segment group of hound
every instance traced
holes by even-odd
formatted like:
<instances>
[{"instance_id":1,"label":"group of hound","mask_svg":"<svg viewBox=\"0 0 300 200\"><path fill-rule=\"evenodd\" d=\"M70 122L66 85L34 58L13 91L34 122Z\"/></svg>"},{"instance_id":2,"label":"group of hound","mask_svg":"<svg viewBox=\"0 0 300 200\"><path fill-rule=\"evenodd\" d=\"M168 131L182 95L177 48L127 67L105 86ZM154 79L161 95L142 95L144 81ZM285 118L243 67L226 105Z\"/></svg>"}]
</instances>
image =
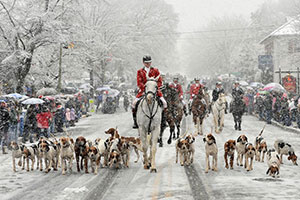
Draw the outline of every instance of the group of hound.
<instances>
[{"instance_id":1,"label":"group of hound","mask_svg":"<svg viewBox=\"0 0 300 200\"><path fill-rule=\"evenodd\" d=\"M288 155L288 160L291 160L294 165L298 165L297 162L297 157L294 150L290 144L285 142L282 140L276 140L274 144L274 148L268 150L266 140L262 137L263 129L259 135L255 139L254 144L248 143L248 139L245 135L241 135L235 140L229 140L225 142L224 147L224 154L225 168L228 169L228 168L233 169L234 155L237 151L237 156L236 160L237 166L243 166L243 157L244 159L244 166L247 171L253 170L253 161L254 159L259 162L264 162L265 154L267 159L268 169L266 173L267 174L273 177L279 176L280 165L283 164L282 159L283 155ZM183 167L183 165L190 165L193 161L194 154L195 150L193 142L196 140L191 133L180 138L176 142L176 164L178 161L178 151L180 156L180 163ZM206 167L205 171L207 174L209 170L217 171L217 160L218 150L215 138L212 133L208 133L203 139L205 144L206 158ZM210 166L209 157L212 156L212 169ZM228 158L230 159L230 163L228 165Z\"/></svg>"},{"instance_id":2,"label":"group of hound","mask_svg":"<svg viewBox=\"0 0 300 200\"><path fill-rule=\"evenodd\" d=\"M98 174L98 167L103 167L120 168L122 163L125 167L129 167L130 150L133 148L137 156L136 163L139 159L139 151L142 151L141 142L139 138L131 137L124 137L119 135L118 131L114 128L111 128L104 132L111 136L106 139L98 138L93 142L82 136L77 137L75 141L71 136L61 137L59 140L55 138L48 139L44 138L40 138L37 144L32 144L30 147L23 144L19 145L13 141L11 143L13 167L13 171L16 172L15 160L19 158L18 164L24 171L25 167L25 159L27 165L26 170L29 171L29 161L31 161L31 170L34 170L34 164L37 160L36 168L43 172L43 160L45 165L45 173L48 173L52 167L54 171L57 171L58 167L61 167L63 176L65 175L68 167L71 174L72 172L72 164L75 156L77 165L77 171L85 169L85 173L89 173L88 168L88 164L89 162L93 174ZM103 158L103 164L101 164L101 158Z\"/></svg>"}]
</instances>

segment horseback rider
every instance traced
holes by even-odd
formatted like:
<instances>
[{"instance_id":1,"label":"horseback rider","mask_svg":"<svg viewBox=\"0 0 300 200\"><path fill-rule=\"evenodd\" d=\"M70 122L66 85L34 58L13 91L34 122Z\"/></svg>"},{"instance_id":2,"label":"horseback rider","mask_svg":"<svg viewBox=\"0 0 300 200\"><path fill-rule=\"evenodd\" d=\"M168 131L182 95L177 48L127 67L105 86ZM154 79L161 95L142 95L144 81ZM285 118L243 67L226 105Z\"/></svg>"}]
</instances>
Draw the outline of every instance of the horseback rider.
<instances>
[{"instance_id":1,"label":"horseback rider","mask_svg":"<svg viewBox=\"0 0 300 200\"><path fill-rule=\"evenodd\" d=\"M213 103L218 100L219 96L219 94L224 93L225 93L223 86L222 88L222 84L221 82L217 82L216 85L216 86L213 91L212 94L212 101ZM227 115L227 110L228 104L226 103L225 115L226 113Z\"/></svg>"},{"instance_id":2,"label":"horseback rider","mask_svg":"<svg viewBox=\"0 0 300 200\"><path fill-rule=\"evenodd\" d=\"M152 77L155 78L159 76L157 83L158 88L157 91L157 95L161 101L163 105L164 110L163 112L163 116L166 111L167 107L167 103L164 98L161 91L160 92L160 88L162 85L162 78L160 77L160 73L158 69L151 66L152 62L151 56L147 55L143 56L143 61L144 67L143 67L137 71L137 85L139 89L139 91L135 99L132 104L132 110L134 123L133 127L134 129L138 128L136 116L137 109L139 100L141 99L144 94L145 90L145 85L147 81L147 75L148 73L148 77ZM165 117L162 117L162 123L164 126L165 122Z\"/></svg>"},{"instance_id":3,"label":"horseback rider","mask_svg":"<svg viewBox=\"0 0 300 200\"><path fill-rule=\"evenodd\" d=\"M169 87L172 88L176 89L178 93L179 97L179 98L181 101L183 105L183 109L186 116L188 115L187 111L186 104L183 98L183 92L181 84L178 82L179 78L178 77L174 77L173 80L173 82L169 84Z\"/></svg>"},{"instance_id":4,"label":"horseback rider","mask_svg":"<svg viewBox=\"0 0 300 200\"><path fill-rule=\"evenodd\" d=\"M197 77L194 79L195 83L190 86L190 92L189 107L189 113L191 113L191 108L192 102L194 97L198 95L200 89L202 89L205 87L201 84L200 83L200 79L201 78ZM205 103L206 105L206 102Z\"/></svg>"},{"instance_id":5,"label":"horseback rider","mask_svg":"<svg viewBox=\"0 0 300 200\"><path fill-rule=\"evenodd\" d=\"M241 87L240 86L239 82L237 81L235 81L234 86L232 90L232 95L233 99L243 99L244 92L243 91Z\"/></svg>"}]
</instances>

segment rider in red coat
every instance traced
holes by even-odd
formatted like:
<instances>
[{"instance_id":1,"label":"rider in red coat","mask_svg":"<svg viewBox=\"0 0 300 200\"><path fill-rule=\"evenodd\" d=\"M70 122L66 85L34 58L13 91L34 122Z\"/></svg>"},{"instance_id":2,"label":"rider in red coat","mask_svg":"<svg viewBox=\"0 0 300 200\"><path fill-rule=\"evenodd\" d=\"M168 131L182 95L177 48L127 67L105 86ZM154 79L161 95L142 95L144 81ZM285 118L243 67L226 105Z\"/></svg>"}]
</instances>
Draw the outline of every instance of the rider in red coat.
<instances>
[{"instance_id":1,"label":"rider in red coat","mask_svg":"<svg viewBox=\"0 0 300 200\"><path fill-rule=\"evenodd\" d=\"M186 104L183 98L183 92L181 84L178 83L179 78L178 77L174 77L176 78L173 78L173 82L169 84L169 87L176 89L179 95L179 97L184 107L183 110L184 108L184 112L187 117L187 115Z\"/></svg>"},{"instance_id":2,"label":"rider in red coat","mask_svg":"<svg viewBox=\"0 0 300 200\"><path fill-rule=\"evenodd\" d=\"M195 95L197 95L200 89L201 88L205 87L199 82L200 80L199 78L195 78L195 83L191 85L190 90L190 101L192 100Z\"/></svg>"},{"instance_id":3,"label":"rider in red coat","mask_svg":"<svg viewBox=\"0 0 300 200\"><path fill-rule=\"evenodd\" d=\"M200 89L204 87L201 83L200 85L200 78L197 77L194 79L195 83L190 86L190 93L189 108L189 114L191 114L191 107L194 96L198 94Z\"/></svg>"},{"instance_id":4,"label":"rider in red coat","mask_svg":"<svg viewBox=\"0 0 300 200\"><path fill-rule=\"evenodd\" d=\"M143 60L144 67L138 70L137 73L137 85L139 88L139 90L135 100L133 101L132 108L133 117L134 121L134 125L133 128L138 128L137 122L136 119L137 103L141 98L144 94L145 89L145 85L147 81L147 75L148 73L148 77L153 77L155 78L161 75L158 69L151 66L152 62L151 56L145 56L144 55ZM162 86L162 79L160 76L157 81L158 90L157 91L157 96L159 97L163 104L164 110L167 108L167 103L163 97L163 96L159 88ZM165 124L165 121L164 118L162 123Z\"/></svg>"},{"instance_id":5,"label":"rider in red coat","mask_svg":"<svg viewBox=\"0 0 300 200\"><path fill-rule=\"evenodd\" d=\"M148 67L144 67L138 70L137 75L137 86L139 87L139 91L136 97L139 98L144 94L145 86L145 85L147 81L146 74L148 73L149 78L152 77L156 78L156 77L160 75L160 73L158 69L150 66ZM162 79L163 78L159 77L157 83L158 88L157 95L157 96L162 97L162 94L159 88L162 86ZM149 63L145 64L148 65L148 64Z\"/></svg>"}]
</instances>

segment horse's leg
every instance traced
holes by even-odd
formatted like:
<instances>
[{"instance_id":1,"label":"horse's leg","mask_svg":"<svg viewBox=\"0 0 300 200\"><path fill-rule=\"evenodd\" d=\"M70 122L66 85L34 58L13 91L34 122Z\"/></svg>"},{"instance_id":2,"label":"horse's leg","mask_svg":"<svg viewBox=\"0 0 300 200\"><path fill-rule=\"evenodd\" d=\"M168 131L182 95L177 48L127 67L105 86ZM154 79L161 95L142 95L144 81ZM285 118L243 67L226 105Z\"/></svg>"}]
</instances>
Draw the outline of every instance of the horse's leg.
<instances>
[{"instance_id":1,"label":"horse's leg","mask_svg":"<svg viewBox=\"0 0 300 200\"><path fill-rule=\"evenodd\" d=\"M201 119L200 120L200 133L199 131L200 135L203 135L203 122L204 118L203 118Z\"/></svg>"},{"instance_id":2,"label":"horse's leg","mask_svg":"<svg viewBox=\"0 0 300 200\"><path fill-rule=\"evenodd\" d=\"M157 144L158 135L160 131L160 127L158 128L157 128L153 131L152 136L151 152L151 167L150 171L151 173L154 172L156 173L157 172L156 167L155 159L157 148L156 144Z\"/></svg>"},{"instance_id":3,"label":"horse's leg","mask_svg":"<svg viewBox=\"0 0 300 200\"><path fill-rule=\"evenodd\" d=\"M178 139L180 135L180 121L177 125L177 137L176 138Z\"/></svg>"},{"instance_id":4,"label":"horse's leg","mask_svg":"<svg viewBox=\"0 0 300 200\"><path fill-rule=\"evenodd\" d=\"M147 154L148 146L149 145L147 139L148 135L146 131L139 127L139 133L142 145L143 154L144 164L144 169L149 169L149 165L148 158Z\"/></svg>"},{"instance_id":5,"label":"horse's leg","mask_svg":"<svg viewBox=\"0 0 300 200\"><path fill-rule=\"evenodd\" d=\"M233 112L233 116L235 125L234 126L235 130L239 129L238 128L237 119L236 120L236 116Z\"/></svg>"},{"instance_id":6,"label":"horse's leg","mask_svg":"<svg viewBox=\"0 0 300 200\"><path fill-rule=\"evenodd\" d=\"M197 119L197 135L201 134L200 133L200 116L198 116Z\"/></svg>"},{"instance_id":7,"label":"horse's leg","mask_svg":"<svg viewBox=\"0 0 300 200\"><path fill-rule=\"evenodd\" d=\"M196 114L193 112L193 119L195 131L195 134L193 135L197 136L198 135L197 126L197 118L198 118Z\"/></svg>"},{"instance_id":8,"label":"horse's leg","mask_svg":"<svg viewBox=\"0 0 300 200\"><path fill-rule=\"evenodd\" d=\"M215 132L218 133L218 117L215 109L213 109L213 119L215 128Z\"/></svg>"},{"instance_id":9,"label":"horse's leg","mask_svg":"<svg viewBox=\"0 0 300 200\"><path fill-rule=\"evenodd\" d=\"M165 127L164 129L161 125L160 135L158 140L159 146L159 147L163 147L163 142L162 137L163 139L163 133L165 129Z\"/></svg>"},{"instance_id":10,"label":"horse's leg","mask_svg":"<svg viewBox=\"0 0 300 200\"><path fill-rule=\"evenodd\" d=\"M174 120L173 122L172 120L169 124L170 128L170 133L167 143L170 144L172 143L172 135L176 135L174 134L175 128Z\"/></svg>"},{"instance_id":11,"label":"horse's leg","mask_svg":"<svg viewBox=\"0 0 300 200\"><path fill-rule=\"evenodd\" d=\"M238 130L241 131L241 125L242 115L239 115L238 118Z\"/></svg>"},{"instance_id":12,"label":"horse's leg","mask_svg":"<svg viewBox=\"0 0 300 200\"><path fill-rule=\"evenodd\" d=\"M223 129L224 125L224 115L225 115L224 111L221 111L220 114L220 125L219 123L220 133Z\"/></svg>"}]
</instances>

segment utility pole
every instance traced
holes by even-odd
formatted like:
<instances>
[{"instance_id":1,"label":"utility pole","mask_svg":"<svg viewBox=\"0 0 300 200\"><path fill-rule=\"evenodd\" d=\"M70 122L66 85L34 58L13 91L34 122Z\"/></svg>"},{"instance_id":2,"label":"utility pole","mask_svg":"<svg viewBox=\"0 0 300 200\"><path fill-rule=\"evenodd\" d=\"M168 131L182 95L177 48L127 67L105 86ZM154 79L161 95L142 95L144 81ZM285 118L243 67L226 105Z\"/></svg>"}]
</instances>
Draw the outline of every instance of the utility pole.
<instances>
[{"instance_id":1,"label":"utility pole","mask_svg":"<svg viewBox=\"0 0 300 200\"><path fill-rule=\"evenodd\" d=\"M59 58L59 68L58 81L57 90L60 94L62 87L62 44L60 43Z\"/></svg>"}]
</instances>

